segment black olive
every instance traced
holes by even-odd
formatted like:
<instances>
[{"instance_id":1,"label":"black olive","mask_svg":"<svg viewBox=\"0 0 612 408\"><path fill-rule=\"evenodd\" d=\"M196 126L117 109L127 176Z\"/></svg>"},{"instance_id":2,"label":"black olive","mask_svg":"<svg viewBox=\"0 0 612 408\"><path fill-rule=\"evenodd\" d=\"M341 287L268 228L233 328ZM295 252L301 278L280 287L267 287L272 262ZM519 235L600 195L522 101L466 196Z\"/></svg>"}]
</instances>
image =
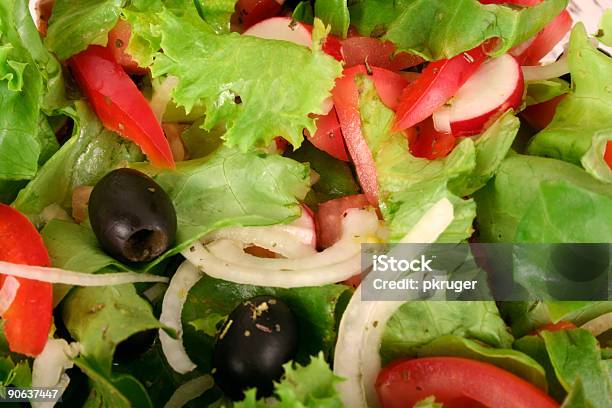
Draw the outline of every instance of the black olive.
<instances>
[{"instance_id":1,"label":"black olive","mask_svg":"<svg viewBox=\"0 0 612 408\"><path fill-rule=\"evenodd\" d=\"M114 361L118 363L126 363L134 360L139 356L143 354L151 348L155 340L158 330L152 329L136 333L131 336L117 345L114 356Z\"/></svg>"},{"instance_id":2,"label":"black olive","mask_svg":"<svg viewBox=\"0 0 612 408\"><path fill-rule=\"evenodd\" d=\"M123 168L112 171L102 178L95 186L91 194L89 202L89 215L92 228L97 238L104 250L117 259L126 262L142 262L154 259L167 250L174 241L177 225L175 209L170 199L164 190L152 179L138 170Z\"/></svg>"},{"instance_id":3,"label":"black olive","mask_svg":"<svg viewBox=\"0 0 612 408\"><path fill-rule=\"evenodd\" d=\"M233 310L220 330L213 352L214 379L227 395L234 399L242 399L244 390L255 387L258 389L258 397L271 395L274 380L279 380L284 371L282 366L296 356L298 342L298 327L296 318L288 306L281 300L271 296L258 296L242 303Z\"/></svg>"}]
</instances>

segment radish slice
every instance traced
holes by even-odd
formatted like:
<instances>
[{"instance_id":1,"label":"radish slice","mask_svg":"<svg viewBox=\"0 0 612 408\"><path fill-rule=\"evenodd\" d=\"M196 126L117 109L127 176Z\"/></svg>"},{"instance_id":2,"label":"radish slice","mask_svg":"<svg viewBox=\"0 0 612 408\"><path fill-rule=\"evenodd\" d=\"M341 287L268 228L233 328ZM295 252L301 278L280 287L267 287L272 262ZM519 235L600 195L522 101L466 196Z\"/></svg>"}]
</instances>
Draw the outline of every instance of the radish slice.
<instances>
[{"instance_id":1,"label":"radish slice","mask_svg":"<svg viewBox=\"0 0 612 408\"><path fill-rule=\"evenodd\" d=\"M164 408L181 408L192 400L199 397L214 386L214 379L209 375L204 375L190 380L178 387L164 406Z\"/></svg>"},{"instance_id":2,"label":"radish slice","mask_svg":"<svg viewBox=\"0 0 612 408\"><path fill-rule=\"evenodd\" d=\"M63 339L49 339L46 344L42 352L34 359L32 373L32 387L37 388L58 388L62 394L71 380L64 371L73 367L73 359L79 354L80 348L79 343L73 343L69 344ZM53 407L55 403L47 402L37 402L31 401L32 408L40 408Z\"/></svg>"},{"instance_id":3,"label":"radish slice","mask_svg":"<svg viewBox=\"0 0 612 408\"><path fill-rule=\"evenodd\" d=\"M568 53L564 53L562 57L557 61L546 65L534 66L523 66L522 70L525 81L530 81L547 80L560 77L570 72L569 67Z\"/></svg>"},{"instance_id":4,"label":"radish slice","mask_svg":"<svg viewBox=\"0 0 612 408\"><path fill-rule=\"evenodd\" d=\"M387 321L403 302L387 302L361 301L361 286L359 286L353 295L345 311L340 324L334 358L334 373L346 380L337 385L344 405L348 407L357 408L373 407L378 406L374 386L374 381L381 368L379 351L382 335ZM405 243L434 243L451 223L454 217L452 204L447 198L443 198L431 207L400 242ZM426 246L419 248L415 247L414 256Z\"/></svg>"},{"instance_id":5,"label":"radish slice","mask_svg":"<svg viewBox=\"0 0 612 408\"><path fill-rule=\"evenodd\" d=\"M5 312L9 309L13 302L17 294L20 284L16 278L12 276L6 277L3 285L0 289L0 316L3 316Z\"/></svg>"},{"instance_id":6,"label":"radish slice","mask_svg":"<svg viewBox=\"0 0 612 408\"><path fill-rule=\"evenodd\" d=\"M505 54L481 65L472 77L464 84L450 101L450 106L444 106L433 113L433 119L437 130L446 132L447 123L450 123L451 133L455 136L467 136L481 133L489 122L496 117L496 114L502 113L511 108L516 109L521 104L524 87L524 82L522 72L516 59L509 54Z\"/></svg>"},{"instance_id":7,"label":"radish slice","mask_svg":"<svg viewBox=\"0 0 612 408\"><path fill-rule=\"evenodd\" d=\"M611 312L601 315L594 319L587 322L580 327L585 329L592 333L596 337L606 332L607 331L612 329L612 312Z\"/></svg>"},{"instance_id":8,"label":"radish slice","mask_svg":"<svg viewBox=\"0 0 612 408\"><path fill-rule=\"evenodd\" d=\"M205 246L199 243L193 245L182 253L184 257L208 275L237 283L288 288L296 287L324 285L343 281L360 272L361 268L361 252L360 243L375 235L380 227L375 213L357 209L350 209L343 221L343 236L340 241L323 251L304 258L292 259L279 259L259 258L245 253L239 244L228 240L219 240Z\"/></svg>"},{"instance_id":9,"label":"radish slice","mask_svg":"<svg viewBox=\"0 0 612 408\"><path fill-rule=\"evenodd\" d=\"M266 39L287 41L310 48L312 47L312 36L311 31L302 24L288 17L274 17L262 21L254 25L244 32L243 35L251 36Z\"/></svg>"},{"instance_id":10,"label":"radish slice","mask_svg":"<svg viewBox=\"0 0 612 408\"><path fill-rule=\"evenodd\" d=\"M108 286L119 285L128 283L149 282L167 282L168 278L149 274L128 272L97 274L82 273L56 268L25 265L0 261L0 270L2 274L44 282L64 284L79 286Z\"/></svg>"},{"instance_id":11,"label":"radish slice","mask_svg":"<svg viewBox=\"0 0 612 408\"><path fill-rule=\"evenodd\" d=\"M171 338L163 329L159 329L159 336L163 352L169 364L173 370L181 374L189 372L196 368L196 366L189 357L184 347L182 340L182 324L181 317L183 307L190 289L199 281L202 276L194 266L185 260L180 266L172 278L164 297L162 304L162 311L159 320L162 324L176 331L177 339Z\"/></svg>"}]
</instances>

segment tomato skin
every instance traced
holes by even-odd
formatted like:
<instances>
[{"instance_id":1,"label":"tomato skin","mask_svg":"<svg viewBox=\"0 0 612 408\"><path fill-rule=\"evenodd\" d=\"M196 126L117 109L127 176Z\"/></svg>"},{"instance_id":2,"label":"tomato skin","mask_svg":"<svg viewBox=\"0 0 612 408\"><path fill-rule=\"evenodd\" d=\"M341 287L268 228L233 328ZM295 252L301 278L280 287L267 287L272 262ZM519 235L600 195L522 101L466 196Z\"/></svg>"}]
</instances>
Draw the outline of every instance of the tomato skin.
<instances>
[{"instance_id":1,"label":"tomato skin","mask_svg":"<svg viewBox=\"0 0 612 408\"><path fill-rule=\"evenodd\" d=\"M174 168L175 164L169 144L158 121L155 117L147 101L131 79L115 61L107 48L91 44L88 49L71 58L70 65L77 81L86 94L97 115L106 128L116 132L139 145L152 163L159 167Z\"/></svg>"},{"instance_id":2,"label":"tomato skin","mask_svg":"<svg viewBox=\"0 0 612 408\"><path fill-rule=\"evenodd\" d=\"M490 364L464 358L448 357L429 357L397 361L387 366L379 374L376 383L378 397L383 408L400 408L411 407L419 401L432 395L447 408L470 408L479 407L502 408L555 408L560 406L554 400L534 385L502 369Z\"/></svg>"},{"instance_id":3,"label":"tomato skin","mask_svg":"<svg viewBox=\"0 0 612 408\"><path fill-rule=\"evenodd\" d=\"M317 119L316 123L317 129L314 135L312 136L307 132L305 132L307 138L314 146L335 158L344 161L348 161L349 160L341 130L336 110L334 108L326 115L316 115Z\"/></svg>"},{"instance_id":4,"label":"tomato skin","mask_svg":"<svg viewBox=\"0 0 612 408\"><path fill-rule=\"evenodd\" d=\"M35 356L41 353L46 343L52 322L52 285L48 283L21 278L16 278L20 285L15 298L7 311L3 315L5 333L11 351L31 356ZM4 204L0 204L0 260L7 262L37 266L50 266L50 261L46 248L40 235L36 229L27 218L16 210ZM0 274L0 288L7 277Z\"/></svg>"},{"instance_id":5,"label":"tomato skin","mask_svg":"<svg viewBox=\"0 0 612 408\"><path fill-rule=\"evenodd\" d=\"M482 45L450 59L441 60L430 63L423 71L421 76L404 89L396 114L395 130L401 130L409 128L431 116L435 110L439 108L451 98L487 58L485 47Z\"/></svg>"},{"instance_id":6,"label":"tomato skin","mask_svg":"<svg viewBox=\"0 0 612 408\"><path fill-rule=\"evenodd\" d=\"M345 62L345 68L365 64L366 62L370 65L390 70L397 71L418 65L424 61L421 57L403 52L395 55L395 45L391 42L369 37L355 36L346 39L342 41L341 49L342 57Z\"/></svg>"},{"instance_id":7,"label":"tomato skin","mask_svg":"<svg viewBox=\"0 0 612 408\"><path fill-rule=\"evenodd\" d=\"M604 161L607 163L611 170L612 168L612 141L608 141L604 155Z\"/></svg>"},{"instance_id":8,"label":"tomato skin","mask_svg":"<svg viewBox=\"0 0 612 408\"><path fill-rule=\"evenodd\" d=\"M239 19L242 24L244 29L246 29L259 22L268 18L276 16L281 12L282 6L280 3L275 0L239 0L236 4L235 9Z\"/></svg>"},{"instance_id":9,"label":"tomato skin","mask_svg":"<svg viewBox=\"0 0 612 408\"><path fill-rule=\"evenodd\" d=\"M416 126L412 131L408 133L408 138L410 151L413 156L432 160L445 157L452 151L456 143L456 139L452 134L440 132L435 129L431 116Z\"/></svg>"},{"instance_id":10,"label":"tomato skin","mask_svg":"<svg viewBox=\"0 0 612 408\"><path fill-rule=\"evenodd\" d=\"M139 67L138 65L126 51L131 35L131 25L125 20L119 19L115 27L109 32L107 48L111 51L115 61L121 65L127 72L135 74L146 74L149 70Z\"/></svg>"},{"instance_id":11,"label":"tomato skin","mask_svg":"<svg viewBox=\"0 0 612 408\"><path fill-rule=\"evenodd\" d=\"M548 101L527 107L526 109L521 112L521 117L537 130L541 130L548 126L552 121L556 112L557 105L564 99L565 95L560 95Z\"/></svg>"},{"instance_id":12,"label":"tomato skin","mask_svg":"<svg viewBox=\"0 0 612 408\"><path fill-rule=\"evenodd\" d=\"M556 323L548 323L542 326L537 329L536 333L539 334L544 331L555 332L566 330L569 330L576 329L576 327L572 322L566 321L560 321Z\"/></svg>"},{"instance_id":13,"label":"tomato skin","mask_svg":"<svg viewBox=\"0 0 612 408\"><path fill-rule=\"evenodd\" d=\"M365 194L358 194L330 200L320 204L317 212L315 216L316 229L318 237L317 241L320 248L323 249L330 247L341 238L342 230L342 219L344 214L348 209L355 208L363 208L370 205Z\"/></svg>"}]
</instances>

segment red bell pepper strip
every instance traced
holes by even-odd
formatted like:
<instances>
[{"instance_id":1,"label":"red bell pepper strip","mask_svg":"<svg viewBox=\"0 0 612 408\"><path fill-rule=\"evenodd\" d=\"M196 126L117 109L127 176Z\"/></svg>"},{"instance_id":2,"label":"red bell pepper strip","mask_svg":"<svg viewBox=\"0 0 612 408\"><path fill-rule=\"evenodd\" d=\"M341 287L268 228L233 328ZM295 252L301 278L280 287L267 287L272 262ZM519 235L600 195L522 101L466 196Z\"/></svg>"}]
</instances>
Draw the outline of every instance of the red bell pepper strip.
<instances>
[{"instance_id":1,"label":"red bell pepper strip","mask_svg":"<svg viewBox=\"0 0 612 408\"><path fill-rule=\"evenodd\" d=\"M52 322L52 284L28 279L3 276L0 269L0 289L4 285L7 279L16 279L19 285L16 295L10 306L2 316L6 337L11 351L31 356L35 356L41 353L47 341ZM0 204L0 260L17 264L23 264L35 266L50 266L50 260L41 236L27 218L16 210L4 204Z\"/></svg>"},{"instance_id":2,"label":"red bell pepper strip","mask_svg":"<svg viewBox=\"0 0 612 408\"><path fill-rule=\"evenodd\" d=\"M395 130L401 130L410 128L433 114L434 111L444 105L474 73L487 58L486 43L450 59L441 60L430 63L423 71L421 76L404 89L396 115Z\"/></svg>"},{"instance_id":3,"label":"red bell pepper strip","mask_svg":"<svg viewBox=\"0 0 612 408\"><path fill-rule=\"evenodd\" d=\"M401 408L410 407L431 395L446 408L484 407L491 408L559 408L558 403L537 387L527 381L491 364L465 358L447 357L429 357L393 362L379 373L376 383L376 388L382 408Z\"/></svg>"},{"instance_id":4,"label":"red bell pepper strip","mask_svg":"<svg viewBox=\"0 0 612 408\"><path fill-rule=\"evenodd\" d=\"M106 128L116 132L140 146L142 150L153 164L159 167L174 168L175 164L169 144L159 123L155 117L147 101L131 79L114 59L112 54L106 47L91 45L88 49L71 58L70 65L79 84L86 94L98 116Z\"/></svg>"}]
</instances>

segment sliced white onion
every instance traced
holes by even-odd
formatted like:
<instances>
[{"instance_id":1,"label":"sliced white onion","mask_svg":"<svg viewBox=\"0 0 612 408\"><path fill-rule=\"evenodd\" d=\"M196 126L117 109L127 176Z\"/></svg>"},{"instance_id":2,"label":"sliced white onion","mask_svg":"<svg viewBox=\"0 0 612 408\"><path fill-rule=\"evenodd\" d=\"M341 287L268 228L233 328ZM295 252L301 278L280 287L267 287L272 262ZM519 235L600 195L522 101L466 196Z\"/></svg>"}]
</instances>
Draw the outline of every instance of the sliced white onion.
<instances>
[{"instance_id":1,"label":"sliced white onion","mask_svg":"<svg viewBox=\"0 0 612 408\"><path fill-rule=\"evenodd\" d=\"M606 332L607 331L612 329L612 312L609 312L587 322L580 327L585 329L592 333L596 337Z\"/></svg>"},{"instance_id":2,"label":"sliced white onion","mask_svg":"<svg viewBox=\"0 0 612 408\"><path fill-rule=\"evenodd\" d=\"M2 274L44 282L64 284L79 286L110 286L130 283L147 282L167 282L168 278L149 274L129 272L98 274L90 274L66 270L58 268L23 265L0 261L0 270Z\"/></svg>"},{"instance_id":3,"label":"sliced white onion","mask_svg":"<svg viewBox=\"0 0 612 408\"><path fill-rule=\"evenodd\" d=\"M164 408L181 408L190 401L200 396L214 385L214 379L209 375L205 375L203 376L197 377L183 384L177 388L171 397L164 406Z\"/></svg>"},{"instance_id":4,"label":"sliced white onion","mask_svg":"<svg viewBox=\"0 0 612 408\"><path fill-rule=\"evenodd\" d=\"M525 66L521 67L523 72L524 80L529 81L547 80L560 77L570 72L569 69L568 54L566 53L557 61L546 65L534 66Z\"/></svg>"},{"instance_id":5,"label":"sliced white onion","mask_svg":"<svg viewBox=\"0 0 612 408\"><path fill-rule=\"evenodd\" d=\"M379 352L382 334L388 320L403 302L389 301L361 301L361 285L353 295L345 311L340 324L334 359L334 373L346 380L337 386L345 406L353 408L364 408L370 406L377 406L376 394L374 388L374 381L381 368L381 364ZM401 243L421 243L426 244L435 242L438 238L451 223L454 217L452 204L447 198L443 198L430 208L401 241ZM426 247L414 246L412 257L418 256ZM408 256L403 251L402 256Z\"/></svg>"},{"instance_id":6,"label":"sliced white onion","mask_svg":"<svg viewBox=\"0 0 612 408\"><path fill-rule=\"evenodd\" d=\"M42 210L39 216L42 223L46 224L52 220L57 219L65 221L74 221L67 212L61 207L56 203L53 203L46 207Z\"/></svg>"},{"instance_id":7,"label":"sliced white onion","mask_svg":"<svg viewBox=\"0 0 612 408\"><path fill-rule=\"evenodd\" d=\"M17 294L20 284L18 280L15 277L10 276L6 277L3 285L0 289L0 316L3 316L5 312L9 309L13 302Z\"/></svg>"},{"instance_id":8,"label":"sliced white onion","mask_svg":"<svg viewBox=\"0 0 612 408\"><path fill-rule=\"evenodd\" d=\"M360 243L376 233L380 224L374 212L357 209L350 209L343 220L343 235L340 241L323 251L304 258L292 259L278 259L260 258L244 253L240 245L232 241L226 240L215 241L205 246L197 242L182 253L185 258L207 274L214 277L237 283L288 288L308 286L318 286L343 281L360 272L361 268L361 252Z\"/></svg>"},{"instance_id":9,"label":"sliced white onion","mask_svg":"<svg viewBox=\"0 0 612 408\"><path fill-rule=\"evenodd\" d=\"M155 88L149 104L157 120L161 123L164 114L171 99L171 94L173 90L178 84L178 78L174 76L169 76L163 80L158 87Z\"/></svg>"},{"instance_id":10,"label":"sliced white onion","mask_svg":"<svg viewBox=\"0 0 612 408\"><path fill-rule=\"evenodd\" d=\"M438 132L447 133L451 133L451 123L450 125L451 107L449 106L444 106L434 111L432 116L434 127Z\"/></svg>"},{"instance_id":11,"label":"sliced white onion","mask_svg":"<svg viewBox=\"0 0 612 408\"><path fill-rule=\"evenodd\" d=\"M180 266L172 278L164 296L162 304L162 309L159 321L164 325L175 330L177 335L177 339L173 339L162 329L159 330L160 341L163 352L170 366L178 373L184 374L193 370L196 366L191 360L187 354L182 341L182 324L181 317L183 307L190 289L199 281L202 276L194 266L189 262L185 260Z\"/></svg>"},{"instance_id":12,"label":"sliced white onion","mask_svg":"<svg viewBox=\"0 0 612 408\"><path fill-rule=\"evenodd\" d=\"M37 388L58 388L61 394L64 392L70 381L69 377L64 372L73 367L73 358L79 354L80 347L78 343L73 343L69 344L63 339L49 339L46 344L42 352L34 359L32 373L32 387ZM47 402L37 402L31 401L32 408L44 408L53 407L55 403Z\"/></svg>"}]
</instances>

